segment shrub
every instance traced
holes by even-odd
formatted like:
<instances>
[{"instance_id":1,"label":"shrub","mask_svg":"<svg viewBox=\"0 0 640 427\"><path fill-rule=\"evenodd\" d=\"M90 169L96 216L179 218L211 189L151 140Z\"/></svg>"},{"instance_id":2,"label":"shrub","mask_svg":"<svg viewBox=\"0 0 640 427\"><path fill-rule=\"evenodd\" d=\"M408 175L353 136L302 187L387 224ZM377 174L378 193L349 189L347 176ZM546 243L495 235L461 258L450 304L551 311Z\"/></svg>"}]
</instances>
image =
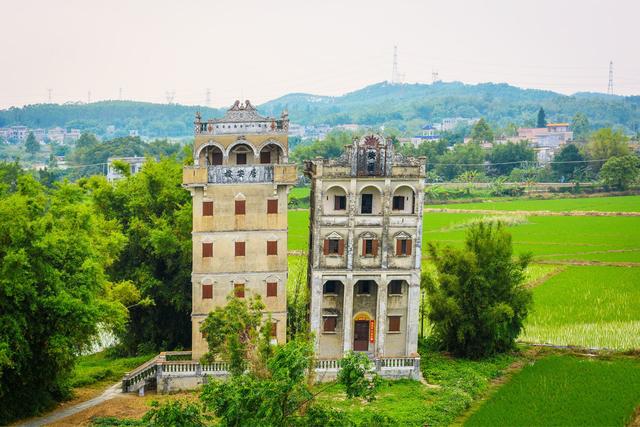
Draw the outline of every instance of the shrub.
<instances>
[{"instance_id":1,"label":"shrub","mask_svg":"<svg viewBox=\"0 0 640 427\"><path fill-rule=\"evenodd\" d=\"M370 401L374 400L380 383L380 378L375 372L371 372L371 360L364 354L351 351L341 360L341 368L338 374L338 382L345 386L347 398L360 397Z\"/></svg>"}]
</instances>

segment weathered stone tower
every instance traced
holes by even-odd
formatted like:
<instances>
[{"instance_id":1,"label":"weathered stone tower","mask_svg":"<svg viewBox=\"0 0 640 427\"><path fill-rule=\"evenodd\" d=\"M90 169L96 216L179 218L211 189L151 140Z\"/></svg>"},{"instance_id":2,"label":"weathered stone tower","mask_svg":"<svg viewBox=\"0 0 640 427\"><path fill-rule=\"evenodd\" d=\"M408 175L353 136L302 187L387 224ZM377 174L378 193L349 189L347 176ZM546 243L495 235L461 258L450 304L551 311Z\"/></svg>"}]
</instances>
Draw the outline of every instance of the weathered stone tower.
<instances>
[{"instance_id":1,"label":"weathered stone tower","mask_svg":"<svg viewBox=\"0 0 640 427\"><path fill-rule=\"evenodd\" d=\"M288 117L285 111L279 119L260 116L248 100L243 105L237 100L223 118L204 121L196 114L193 154L194 165L184 167L183 184L193 196L193 212L192 331L192 358L197 361L207 350L207 345L200 332L200 324L214 308L226 304L227 296L233 294L239 297L248 297L256 294L261 296L272 319L272 334L280 344L286 341L287 222L287 192L296 180L296 166L288 163Z\"/></svg>"},{"instance_id":2,"label":"weathered stone tower","mask_svg":"<svg viewBox=\"0 0 640 427\"><path fill-rule=\"evenodd\" d=\"M349 350L366 352L374 358L395 357L417 357L418 317L420 296L419 291L421 259L423 198L425 171L425 158L409 159L395 154L391 141L377 135L367 135L354 141L338 160L317 159L305 163L305 174L312 179L310 200L311 206L308 280L311 295L310 310L310 328L316 335L315 349L320 359L338 359Z\"/></svg>"}]
</instances>

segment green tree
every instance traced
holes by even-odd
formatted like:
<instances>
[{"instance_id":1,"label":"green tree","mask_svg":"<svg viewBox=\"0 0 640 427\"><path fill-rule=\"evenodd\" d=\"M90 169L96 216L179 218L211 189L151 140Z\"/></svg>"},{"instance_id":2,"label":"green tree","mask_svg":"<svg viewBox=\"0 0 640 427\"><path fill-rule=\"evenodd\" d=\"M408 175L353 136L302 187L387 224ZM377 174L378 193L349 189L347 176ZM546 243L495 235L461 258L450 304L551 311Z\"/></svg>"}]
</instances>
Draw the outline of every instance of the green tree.
<instances>
[{"instance_id":1,"label":"green tree","mask_svg":"<svg viewBox=\"0 0 640 427\"><path fill-rule=\"evenodd\" d=\"M624 156L629 154L628 138L619 130L614 131L610 128L603 128L591 134L589 138L589 142L586 147L586 151L590 159L600 161L591 163L591 165L597 172L609 158L617 156Z\"/></svg>"},{"instance_id":2,"label":"green tree","mask_svg":"<svg viewBox=\"0 0 640 427\"><path fill-rule=\"evenodd\" d=\"M555 155L551 166L558 180L563 177L567 180L573 180L576 170L585 166L585 164L580 162L584 161L584 157L578 148L575 144L567 144L562 147L559 153Z\"/></svg>"},{"instance_id":3,"label":"green tree","mask_svg":"<svg viewBox=\"0 0 640 427\"><path fill-rule=\"evenodd\" d=\"M484 152L478 143L469 143L467 144L456 144L453 149L446 152L436 160L436 165L435 170L436 174L443 177L448 180L452 180L457 176L466 171L475 171L479 172L483 170Z\"/></svg>"},{"instance_id":4,"label":"green tree","mask_svg":"<svg viewBox=\"0 0 640 427\"><path fill-rule=\"evenodd\" d=\"M348 398L359 397L363 398L369 402L375 400L376 395L380 382L380 378L375 372L371 372L372 366L372 362L366 354L351 351L341 359L340 370L338 373L338 382L344 386Z\"/></svg>"},{"instance_id":5,"label":"green tree","mask_svg":"<svg viewBox=\"0 0 640 427\"><path fill-rule=\"evenodd\" d=\"M529 162L535 160L535 154L527 141L521 141L518 143L507 142L506 144L500 144L493 147L488 156L488 160L492 163L491 168L494 172L495 175L508 175L515 168L520 166L518 162Z\"/></svg>"},{"instance_id":6,"label":"green tree","mask_svg":"<svg viewBox=\"0 0 640 427\"><path fill-rule=\"evenodd\" d=\"M433 326L433 334L442 347L458 355L477 358L512 349L521 330L532 300L531 292L524 287L525 270L530 258L526 256L514 260L510 234L499 223L495 225L481 222L470 227L467 233L463 250L449 246L440 249L430 243L428 250L435 263L437 275L428 282L429 319Z\"/></svg>"},{"instance_id":7,"label":"green tree","mask_svg":"<svg viewBox=\"0 0 640 427\"><path fill-rule=\"evenodd\" d=\"M600 171L600 178L604 184L618 190L625 190L629 188L629 186L637 182L640 175L640 159L633 155L625 155L627 156L615 157L611 157L604 165Z\"/></svg>"},{"instance_id":8,"label":"green tree","mask_svg":"<svg viewBox=\"0 0 640 427\"><path fill-rule=\"evenodd\" d=\"M106 218L117 221L128 239L123 254L108 270L113 281L132 281L139 291L141 299L154 302L132 307L128 326L125 333L120 336L121 348L127 354L188 347L191 341L191 323L189 317L191 306L191 268L192 256L191 235L192 225L191 196L181 187L182 173L182 162L172 158L165 158L158 162L148 159L139 173L111 184L103 177L93 177L83 183L91 192L95 205Z\"/></svg>"},{"instance_id":9,"label":"green tree","mask_svg":"<svg viewBox=\"0 0 640 427\"><path fill-rule=\"evenodd\" d=\"M573 139L577 141L586 141L590 131L590 126L589 121L586 115L578 111L573 117L571 123L571 128L573 132Z\"/></svg>"},{"instance_id":10,"label":"green tree","mask_svg":"<svg viewBox=\"0 0 640 427\"><path fill-rule=\"evenodd\" d=\"M15 191L0 195L0 311L0 424L4 425L15 418L34 414L49 407L56 401L69 396L69 381L77 356L87 350L96 338L99 330L121 330L126 316L126 308L111 297L111 283L107 280L106 268L116 260L126 241L114 221L108 221L92 208L82 188L73 184L61 184L49 194L31 175L18 176Z\"/></svg>"},{"instance_id":11,"label":"green tree","mask_svg":"<svg viewBox=\"0 0 640 427\"><path fill-rule=\"evenodd\" d=\"M545 128L547 124L545 111L541 106L538 111L537 116L536 127L539 128Z\"/></svg>"},{"instance_id":12,"label":"green tree","mask_svg":"<svg viewBox=\"0 0 640 427\"><path fill-rule=\"evenodd\" d=\"M494 134L490 127L483 117L472 127L470 137L472 141L477 143L492 142L494 141Z\"/></svg>"},{"instance_id":13,"label":"green tree","mask_svg":"<svg viewBox=\"0 0 640 427\"><path fill-rule=\"evenodd\" d=\"M353 134L349 132L333 131L328 134L324 140L319 140L308 143L299 143L291 152L291 157L294 162L301 163L305 160L313 159L317 157L328 158L335 158L340 156L344 150L344 146L350 144L352 140Z\"/></svg>"},{"instance_id":14,"label":"green tree","mask_svg":"<svg viewBox=\"0 0 640 427\"><path fill-rule=\"evenodd\" d=\"M40 151L40 145L38 141L36 139L33 133L34 132L29 132L25 144L25 150L33 156Z\"/></svg>"},{"instance_id":15,"label":"green tree","mask_svg":"<svg viewBox=\"0 0 640 427\"><path fill-rule=\"evenodd\" d=\"M206 418L203 414L200 406L196 403L187 401L173 400L160 405L156 400L151 403L152 409L145 414L142 419L143 425L150 427L203 427L207 425Z\"/></svg>"}]
</instances>

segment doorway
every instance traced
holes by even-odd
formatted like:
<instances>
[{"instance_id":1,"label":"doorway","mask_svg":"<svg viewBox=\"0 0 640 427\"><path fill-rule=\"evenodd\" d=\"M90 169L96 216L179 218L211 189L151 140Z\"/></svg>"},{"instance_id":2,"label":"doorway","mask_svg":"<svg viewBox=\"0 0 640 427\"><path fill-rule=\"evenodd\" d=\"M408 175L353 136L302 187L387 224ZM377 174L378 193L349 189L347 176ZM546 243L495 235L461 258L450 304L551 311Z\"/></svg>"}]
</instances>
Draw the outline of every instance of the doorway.
<instances>
[{"instance_id":1,"label":"doorway","mask_svg":"<svg viewBox=\"0 0 640 427\"><path fill-rule=\"evenodd\" d=\"M363 321L355 321L354 336L354 351L368 351L369 337L369 323L368 319Z\"/></svg>"}]
</instances>

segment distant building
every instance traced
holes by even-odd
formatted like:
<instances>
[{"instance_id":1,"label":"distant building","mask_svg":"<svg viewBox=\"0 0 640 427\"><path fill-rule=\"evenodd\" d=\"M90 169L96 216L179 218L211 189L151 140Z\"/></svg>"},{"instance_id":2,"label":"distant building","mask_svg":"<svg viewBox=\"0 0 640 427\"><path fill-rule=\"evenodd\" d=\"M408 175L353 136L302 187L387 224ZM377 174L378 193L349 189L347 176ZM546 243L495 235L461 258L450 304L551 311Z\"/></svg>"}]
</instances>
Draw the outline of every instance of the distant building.
<instances>
[{"instance_id":1,"label":"distant building","mask_svg":"<svg viewBox=\"0 0 640 427\"><path fill-rule=\"evenodd\" d=\"M34 136L37 141L41 143L44 142L44 141L46 137L46 131L43 129L40 128L36 129L32 129L31 132L33 132Z\"/></svg>"},{"instance_id":2,"label":"distant building","mask_svg":"<svg viewBox=\"0 0 640 427\"><path fill-rule=\"evenodd\" d=\"M138 173L142 168L145 161L145 157L139 157L112 157L108 158L108 166L107 181L112 182L125 177L118 171L118 170L114 168L113 163L115 161L120 161L128 163L130 166L130 171L131 175Z\"/></svg>"},{"instance_id":3,"label":"distant building","mask_svg":"<svg viewBox=\"0 0 640 427\"><path fill-rule=\"evenodd\" d=\"M336 126L336 129L338 129L352 132L356 132L360 129L360 125L354 124L344 124Z\"/></svg>"},{"instance_id":4,"label":"distant building","mask_svg":"<svg viewBox=\"0 0 640 427\"><path fill-rule=\"evenodd\" d=\"M55 127L50 129L47 131L47 137L50 141L55 142L60 144L64 143L65 135L65 129L59 127Z\"/></svg>"},{"instance_id":5,"label":"distant building","mask_svg":"<svg viewBox=\"0 0 640 427\"><path fill-rule=\"evenodd\" d=\"M469 118L456 117L452 118L443 118L438 130L445 131L450 131L454 129L459 125L472 126L479 121L479 118Z\"/></svg>"},{"instance_id":6,"label":"distant building","mask_svg":"<svg viewBox=\"0 0 640 427\"><path fill-rule=\"evenodd\" d=\"M66 161L65 156L56 156L55 159L57 167L57 168L62 169L67 169L68 167L68 165Z\"/></svg>"},{"instance_id":7,"label":"distant building","mask_svg":"<svg viewBox=\"0 0 640 427\"><path fill-rule=\"evenodd\" d=\"M138 137L139 135L139 131L136 129L133 129L129 130L129 136L132 137Z\"/></svg>"},{"instance_id":8,"label":"distant building","mask_svg":"<svg viewBox=\"0 0 640 427\"><path fill-rule=\"evenodd\" d=\"M13 126L11 127L10 128L10 137L8 138L14 139L20 142L25 141L28 135L29 131L29 129L25 126Z\"/></svg>"},{"instance_id":9,"label":"distant building","mask_svg":"<svg viewBox=\"0 0 640 427\"><path fill-rule=\"evenodd\" d=\"M413 136L410 141L416 147L422 143L426 141L431 141L435 142L439 140L441 136L440 135L437 130L434 126L430 124L425 124L421 129L420 135Z\"/></svg>"},{"instance_id":10,"label":"distant building","mask_svg":"<svg viewBox=\"0 0 640 427\"><path fill-rule=\"evenodd\" d=\"M111 135L115 133L116 129L115 125L108 125L106 128L106 133L107 135Z\"/></svg>"},{"instance_id":11,"label":"distant building","mask_svg":"<svg viewBox=\"0 0 640 427\"><path fill-rule=\"evenodd\" d=\"M290 123L288 133L289 137L298 137L303 138L305 135L305 127L301 125Z\"/></svg>"},{"instance_id":12,"label":"distant building","mask_svg":"<svg viewBox=\"0 0 640 427\"><path fill-rule=\"evenodd\" d=\"M516 142L527 140L536 153L538 162L545 163L551 161L557 150L565 144L573 140L573 134L568 123L550 123L544 128L519 128L517 137L508 138L509 141Z\"/></svg>"}]
</instances>

